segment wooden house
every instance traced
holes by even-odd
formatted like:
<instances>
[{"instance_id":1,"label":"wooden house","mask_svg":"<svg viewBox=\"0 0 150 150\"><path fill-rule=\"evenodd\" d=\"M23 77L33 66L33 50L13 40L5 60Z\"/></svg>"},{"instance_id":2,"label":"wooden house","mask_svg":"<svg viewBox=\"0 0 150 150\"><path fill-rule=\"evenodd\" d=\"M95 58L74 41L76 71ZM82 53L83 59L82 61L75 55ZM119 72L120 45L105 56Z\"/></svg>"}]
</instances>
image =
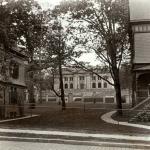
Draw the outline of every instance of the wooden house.
<instances>
[{"instance_id":1,"label":"wooden house","mask_svg":"<svg viewBox=\"0 0 150 150\"><path fill-rule=\"evenodd\" d=\"M133 70L135 78L135 83L134 92L136 103L139 103L145 99L150 95L150 71L150 1L148 0L129 0L130 16L130 22L132 27L133 39Z\"/></svg>"},{"instance_id":2,"label":"wooden house","mask_svg":"<svg viewBox=\"0 0 150 150\"><path fill-rule=\"evenodd\" d=\"M23 115L23 108L25 93L24 93L26 88L25 81L25 68L27 57L27 56L21 53L21 49L16 47L6 51L2 45L0 47L0 118L14 117Z\"/></svg>"}]
</instances>

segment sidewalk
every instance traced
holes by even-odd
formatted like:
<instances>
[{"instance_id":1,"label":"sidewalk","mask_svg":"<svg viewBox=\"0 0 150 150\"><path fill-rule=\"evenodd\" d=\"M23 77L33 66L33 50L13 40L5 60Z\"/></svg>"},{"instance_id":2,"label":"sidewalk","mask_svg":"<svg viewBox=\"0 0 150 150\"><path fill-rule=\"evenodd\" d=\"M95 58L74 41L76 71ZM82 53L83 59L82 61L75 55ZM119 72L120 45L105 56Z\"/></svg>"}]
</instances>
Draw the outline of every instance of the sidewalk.
<instances>
[{"instance_id":1,"label":"sidewalk","mask_svg":"<svg viewBox=\"0 0 150 150\"><path fill-rule=\"evenodd\" d=\"M81 132L81 130L71 131L69 132L61 130L61 128L57 130L52 128L50 129L45 130L34 128L36 129L26 129L28 128L22 129L8 129L10 128L5 129L3 125L3 128L0 128L0 140L11 141L41 142L48 143L60 143L60 144L64 143L68 144L87 145L96 145L94 146L103 145L121 146L136 147L143 147L140 149L146 148L150 149L150 135L148 134L139 134L135 133L117 132L118 133L112 132L99 132L95 132L91 133ZM128 129L127 127L128 123L115 121L111 117L114 112L115 114L114 110L113 112L106 113L100 117L100 118L106 122L101 128L107 125L113 130L117 127L121 129L124 125ZM138 126L132 125L133 130L134 128L138 130ZM32 120L35 119L39 119L39 117L34 117L30 119ZM24 121L27 121L24 117ZM22 121L23 120L19 120L18 125L20 121ZM103 124L101 121L101 125ZM143 129L147 129L149 128L145 128Z\"/></svg>"},{"instance_id":2,"label":"sidewalk","mask_svg":"<svg viewBox=\"0 0 150 150\"><path fill-rule=\"evenodd\" d=\"M50 136L55 136L62 137L60 136L67 137L72 137L85 138L90 139L94 138L95 140L95 138L102 139L100 138L109 139L126 140L141 141L150 142L150 136L137 136L136 134L136 136L116 134L98 134L86 133L72 132L56 131L47 131L41 130L43 131L37 130L29 130L13 129L2 129L1 127L0 132L0 133L4 133L11 134L9 133L18 134L16 133L20 134L24 134L33 135L33 136L38 135L43 136L41 135Z\"/></svg>"},{"instance_id":3,"label":"sidewalk","mask_svg":"<svg viewBox=\"0 0 150 150\"><path fill-rule=\"evenodd\" d=\"M146 149L150 149L150 136L134 136L114 134L95 134L71 132L55 131L50 131L30 130L10 129L0 129L0 141L12 141L16 142L18 141L23 142L27 142L46 143L51 143L66 144L77 145L96 146L103 146L118 147L135 148Z\"/></svg>"},{"instance_id":4,"label":"sidewalk","mask_svg":"<svg viewBox=\"0 0 150 150\"><path fill-rule=\"evenodd\" d=\"M49 116L49 113L46 115L35 117L37 116L33 116L33 118L27 118L29 119L24 118L23 120L14 121L10 121L9 124L3 124L0 129L0 139L6 139L13 138L17 140L19 139L28 140L44 140L50 141L48 140L53 140L57 141L58 138L60 140L58 141L71 140L85 141L83 142L87 141L87 143L90 141L101 141L105 142L112 141L128 142L132 143L133 142L137 143L139 142L144 143L142 142L150 143L150 140L149 127L143 128L146 126L141 125L140 126L136 124L130 124L126 122L120 122L116 121L111 118L112 114L116 112L112 112L106 113L101 116L101 118L97 116L99 116L99 114L97 114L96 122L95 122L97 126L92 126L93 124L89 124L94 128L92 128L91 132L85 132L85 131L78 128L74 128L73 124L71 124L71 128L61 128L60 120L61 118L63 122L64 120L62 112L60 114L62 115L58 118L54 118L54 119L59 121L59 128L52 128L55 126L50 126L53 120L51 117L55 116L53 115ZM28 127L32 127L34 124L38 124L38 126L35 126L35 128L27 128L22 125L27 124L30 123L32 124ZM42 128L37 128L36 127L38 127L39 123L44 123L41 121L45 121L46 126L42 126ZM92 117L95 116L95 112L88 121L87 119L87 121L91 123L91 122L93 118ZM72 120L73 116L71 118L71 121L66 117L66 112L64 112L65 114L65 119L69 120L69 124ZM14 127L14 129L10 129L8 125L11 124L10 128L11 127ZM49 125L49 128L44 128L47 129L43 131L44 127L48 127ZM87 117L84 111L84 115L85 119ZM50 118L51 119L49 123L48 125L48 119ZM139 131L139 127L141 128L140 133ZM89 115L92 112L88 112ZM98 126L99 130L95 130L97 129ZM19 124L19 129L17 129L18 127ZM70 129L74 129L75 130L70 130ZM20 126L21 122L22 126ZM47 118L45 117L48 116ZM148 133L146 134L147 131Z\"/></svg>"},{"instance_id":5,"label":"sidewalk","mask_svg":"<svg viewBox=\"0 0 150 150\"><path fill-rule=\"evenodd\" d=\"M107 146L99 145L95 146L81 145L64 144L52 143L41 143L37 142L39 143L29 142L20 142L4 141L0 141L0 150L13 150L11 149L16 150L143 150L146 148L131 148L112 146Z\"/></svg>"},{"instance_id":6,"label":"sidewalk","mask_svg":"<svg viewBox=\"0 0 150 150\"><path fill-rule=\"evenodd\" d=\"M107 123L119 125L121 125L125 126L138 128L150 130L150 126L144 125L136 124L125 122L115 121L117 120L112 119L112 115L116 113L116 111L113 111L109 112L101 116L101 119Z\"/></svg>"}]
</instances>

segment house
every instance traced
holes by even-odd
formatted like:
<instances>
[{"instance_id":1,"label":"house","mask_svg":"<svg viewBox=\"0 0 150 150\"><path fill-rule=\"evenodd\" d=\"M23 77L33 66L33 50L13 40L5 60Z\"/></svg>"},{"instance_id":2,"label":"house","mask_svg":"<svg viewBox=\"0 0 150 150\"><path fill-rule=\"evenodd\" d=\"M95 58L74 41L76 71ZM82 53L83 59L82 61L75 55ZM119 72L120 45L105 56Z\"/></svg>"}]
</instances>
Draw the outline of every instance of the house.
<instances>
[{"instance_id":1,"label":"house","mask_svg":"<svg viewBox=\"0 0 150 150\"><path fill-rule=\"evenodd\" d=\"M129 1L130 15L130 22L132 27L133 37L133 46L134 44L133 51L133 69L135 81L133 91L134 89L135 102L136 104L139 103L145 99L150 95L150 1L148 0L131 0Z\"/></svg>"},{"instance_id":2,"label":"house","mask_svg":"<svg viewBox=\"0 0 150 150\"><path fill-rule=\"evenodd\" d=\"M24 92L26 88L25 81L25 61L27 60L27 56L21 53L21 48L18 48L16 47L6 51L3 46L2 44L0 47L0 118L13 117L23 115L23 107L25 94Z\"/></svg>"},{"instance_id":3,"label":"house","mask_svg":"<svg viewBox=\"0 0 150 150\"><path fill-rule=\"evenodd\" d=\"M107 104L116 104L115 92L114 87L104 80L105 79L109 81L113 83L112 77L108 71L105 71L101 69L97 69L96 71L99 76L92 73L87 71L85 71L82 69L70 67L68 68L63 68L63 79L65 95L65 99L67 103L78 102L96 103ZM46 91L42 91L42 101L53 102L59 102L60 100L60 98L56 96L54 92L49 90L44 90ZM59 77L58 74L55 78L54 83L54 87L57 92L59 92ZM129 103L129 98L128 91L124 91L123 94L124 103ZM37 89L35 96L36 101L38 101L40 96L38 91ZM104 78L103 80L100 76L102 76Z\"/></svg>"}]
</instances>

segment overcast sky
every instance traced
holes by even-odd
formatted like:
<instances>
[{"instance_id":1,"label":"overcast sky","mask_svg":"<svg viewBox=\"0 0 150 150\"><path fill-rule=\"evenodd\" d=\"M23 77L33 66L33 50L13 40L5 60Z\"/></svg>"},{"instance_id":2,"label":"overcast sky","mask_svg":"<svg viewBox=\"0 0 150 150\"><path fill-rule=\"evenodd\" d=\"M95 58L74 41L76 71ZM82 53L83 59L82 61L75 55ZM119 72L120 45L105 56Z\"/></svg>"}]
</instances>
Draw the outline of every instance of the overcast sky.
<instances>
[{"instance_id":1,"label":"overcast sky","mask_svg":"<svg viewBox=\"0 0 150 150\"><path fill-rule=\"evenodd\" d=\"M62 0L35 0L38 1L40 5L41 5L43 9L46 9L52 6L54 6L58 4L60 4L58 3Z\"/></svg>"},{"instance_id":2,"label":"overcast sky","mask_svg":"<svg viewBox=\"0 0 150 150\"><path fill-rule=\"evenodd\" d=\"M96 57L94 53L90 53L88 54L83 54L80 59L80 60L88 62L90 62L90 65L94 65L94 66L99 64L100 62L99 63L96 59ZM62 0L35 0L38 1L40 5L41 5L43 9L47 9L56 5L60 3L59 2Z\"/></svg>"}]
</instances>

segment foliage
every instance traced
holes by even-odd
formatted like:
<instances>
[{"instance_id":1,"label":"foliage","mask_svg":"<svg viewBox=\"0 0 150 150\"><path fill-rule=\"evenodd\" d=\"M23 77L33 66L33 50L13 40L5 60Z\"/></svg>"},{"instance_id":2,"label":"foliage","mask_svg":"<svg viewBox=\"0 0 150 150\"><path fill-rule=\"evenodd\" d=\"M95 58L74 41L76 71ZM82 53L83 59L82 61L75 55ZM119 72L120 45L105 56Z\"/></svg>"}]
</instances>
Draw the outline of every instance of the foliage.
<instances>
[{"instance_id":1,"label":"foliage","mask_svg":"<svg viewBox=\"0 0 150 150\"><path fill-rule=\"evenodd\" d=\"M126 3L122 0L76 0L74 1L67 1L63 2L60 6L57 7L57 12L60 12L70 14L71 21L75 21L74 25L78 24L78 27L73 26L73 27L78 29L80 34L83 35L84 33L86 40L85 39L84 42L85 47L90 50L93 50L99 60L109 67L109 70L113 79L114 83L111 83L114 85L116 92L117 107L122 110L121 99L121 94L119 74L119 70L122 63L124 61L130 58L130 55L128 50L130 45L129 46L128 27L128 23L129 17L127 8L129 7L125 5Z\"/></svg>"},{"instance_id":2,"label":"foliage","mask_svg":"<svg viewBox=\"0 0 150 150\"><path fill-rule=\"evenodd\" d=\"M149 108L150 110L150 105L149 104L145 106L142 111L138 112L135 116L130 119L129 122L150 122L150 115Z\"/></svg>"},{"instance_id":3,"label":"foliage","mask_svg":"<svg viewBox=\"0 0 150 150\"><path fill-rule=\"evenodd\" d=\"M29 61L33 61L34 53L35 49L39 46L40 42L39 43L43 30L41 30L42 26L42 20L41 9L37 2L36 2L33 0L27 1L29 0L20 0L18 1L13 1L12 3L14 7L13 8L11 13L11 17L12 29L13 33L16 38L17 43L26 47L26 50L29 55L31 60Z\"/></svg>"},{"instance_id":4,"label":"foliage","mask_svg":"<svg viewBox=\"0 0 150 150\"><path fill-rule=\"evenodd\" d=\"M46 38L47 38L46 47L46 52L47 56L45 58L47 65L48 63L50 68L52 77L51 80L51 88L55 93L57 96L61 97L62 103L62 105L65 105L64 94L62 67L68 65L72 59L73 58L79 57L81 54L81 52L75 50L77 45L75 40L72 36L70 32L71 31L70 24L69 24L64 16L60 14L55 13L55 11L52 11L48 10L47 13L48 30ZM56 75L59 75L60 89L60 91L56 91L54 88L54 79Z\"/></svg>"}]
</instances>

